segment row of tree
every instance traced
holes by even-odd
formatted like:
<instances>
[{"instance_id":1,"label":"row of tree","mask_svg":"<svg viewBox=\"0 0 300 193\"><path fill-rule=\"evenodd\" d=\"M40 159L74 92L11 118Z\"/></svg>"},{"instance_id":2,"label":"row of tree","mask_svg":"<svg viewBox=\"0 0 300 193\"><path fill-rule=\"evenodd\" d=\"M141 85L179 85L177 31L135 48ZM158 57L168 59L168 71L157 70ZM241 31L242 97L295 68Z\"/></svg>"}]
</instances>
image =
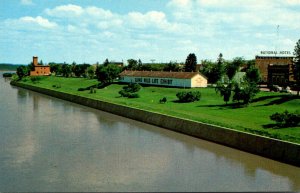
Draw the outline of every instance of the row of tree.
<instances>
[{"instance_id":1,"label":"row of tree","mask_svg":"<svg viewBox=\"0 0 300 193\"><path fill-rule=\"evenodd\" d=\"M170 61L168 64L159 64L155 63L149 64L143 64L141 60L131 59L127 60L128 66L121 66L117 65L113 62L111 62L107 59L101 64L97 63L96 65L84 64L76 64L74 61L72 64L62 63L49 63L51 73L59 76L70 77L86 77L93 78L97 77L98 80L102 82L111 82L116 78L121 71L126 70L158 71L177 71L196 72L197 68L197 58L194 53L190 53L186 59L185 64ZM213 84L218 82L226 77L228 84L239 70L250 73L250 72L257 76L258 71L255 67L255 60L249 60L247 61L241 57L237 57L232 60L224 60L222 53L220 53L216 61L214 62L207 60L202 61L200 72L204 74L208 78L208 82ZM294 77L299 88L300 86L300 38L295 46L294 55L295 55L293 69ZM21 66L17 69L17 73L20 79L24 76L27 76L31 70L35 70L32 63L27 66ZM43 65L42 60L38 64Z\"/></svg>"}]
</instances>

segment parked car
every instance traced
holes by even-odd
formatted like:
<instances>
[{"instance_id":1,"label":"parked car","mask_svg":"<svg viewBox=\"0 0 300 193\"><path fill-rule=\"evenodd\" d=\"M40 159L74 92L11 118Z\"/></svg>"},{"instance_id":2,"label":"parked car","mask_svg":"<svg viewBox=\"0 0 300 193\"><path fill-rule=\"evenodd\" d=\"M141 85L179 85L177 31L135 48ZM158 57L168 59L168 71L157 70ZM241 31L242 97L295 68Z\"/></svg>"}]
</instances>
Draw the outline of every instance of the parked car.
<instances>
[{"instance_id":1,"label":"parked car","mask_svg":"<svg viewBox=\"0 0 300 193\"><path fill-rule=\"evenodd\" d=\"M292 93L290 87L288 85L286 88L282 88L280 91L280 92L285 93Z\"/></svg>"},{"instance_id":2,"label":"parked car","mask_svg":"<svg viewBox=\"0 0 300 193\"><path fill-rule=\"evenodd\" d=\"M282 87L281 87L277 85L270 85L269 87L270 91L278 92L282 90Z\"/></svg>"}]
</instances>

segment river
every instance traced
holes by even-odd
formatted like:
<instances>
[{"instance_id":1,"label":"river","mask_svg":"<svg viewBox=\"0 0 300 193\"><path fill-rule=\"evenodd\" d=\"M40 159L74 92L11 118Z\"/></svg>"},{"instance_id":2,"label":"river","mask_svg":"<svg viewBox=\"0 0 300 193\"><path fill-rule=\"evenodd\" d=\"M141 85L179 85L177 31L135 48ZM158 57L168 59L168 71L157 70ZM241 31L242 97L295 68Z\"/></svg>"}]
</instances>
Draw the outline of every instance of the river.
<instances>
[{"instance_id":1,"label":"river","mask_svg":"<svg viewBox=\"0 0 300 193\"><path fill-rule=\"evenodd\" d=\"M22 191L31 192L36 191L50 192L57 191L61 192L70 191L76 192L87 191L177 191L300 191L300 168L195 138L104 112L12 86L3 78L0 71L0 192L11 192Z\"/></svg>"}]
</instances>

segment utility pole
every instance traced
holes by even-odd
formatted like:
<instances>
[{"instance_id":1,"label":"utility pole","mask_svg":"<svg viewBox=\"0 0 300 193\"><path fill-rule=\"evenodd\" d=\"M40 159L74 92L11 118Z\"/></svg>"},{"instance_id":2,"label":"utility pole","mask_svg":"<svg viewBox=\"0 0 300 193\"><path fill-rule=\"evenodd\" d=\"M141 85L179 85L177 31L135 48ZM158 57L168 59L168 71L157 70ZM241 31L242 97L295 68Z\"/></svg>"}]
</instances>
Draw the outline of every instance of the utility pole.
<instances>
[{"instance_id":1,"label":"utility pole","mask_svg":"<svg viewBox=\"0 0 300 193\"><path fill-rule=\"evenodd\" d=\"M277 55L278 49L279 33L279 27L281 26L277 25L277 38L275 44L275 57Z\"/></svg>"}]
</instances>

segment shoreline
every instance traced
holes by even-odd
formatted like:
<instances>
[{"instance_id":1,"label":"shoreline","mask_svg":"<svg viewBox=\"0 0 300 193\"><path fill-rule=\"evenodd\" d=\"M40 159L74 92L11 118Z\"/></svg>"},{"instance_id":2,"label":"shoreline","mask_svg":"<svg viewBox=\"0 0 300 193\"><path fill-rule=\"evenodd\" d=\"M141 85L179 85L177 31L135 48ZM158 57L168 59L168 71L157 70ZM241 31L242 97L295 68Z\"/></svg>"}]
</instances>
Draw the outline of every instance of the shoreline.
<instances>
[{"instance_id":1,"label":"shoreline","mask_svg":"<svg viewBox=\"0 0 300 193\"><path fill-rule=\"evenodd\" d=\"M300 145L295 143L274 139L257 135L234 130L223 127L176 117L159 113L143 110L127 106L102 101L71 94L43 88L35 86L23 84L19 82L11 82L11 85L23 88L54 97L72 102L118 115L164 128L170 130L216 143L258 155L278 161L297 166L300 166Z\"/></svg>"}]
</instances>

